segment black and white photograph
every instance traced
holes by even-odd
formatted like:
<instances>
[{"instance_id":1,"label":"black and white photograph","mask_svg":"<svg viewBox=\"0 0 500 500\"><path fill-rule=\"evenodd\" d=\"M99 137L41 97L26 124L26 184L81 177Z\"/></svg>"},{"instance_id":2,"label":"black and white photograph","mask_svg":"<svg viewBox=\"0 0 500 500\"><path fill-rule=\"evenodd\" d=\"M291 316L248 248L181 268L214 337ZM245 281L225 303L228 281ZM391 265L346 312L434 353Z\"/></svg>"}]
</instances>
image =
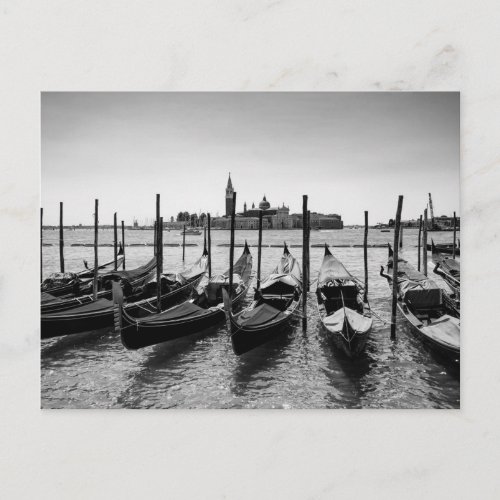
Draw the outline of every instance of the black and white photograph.
<instances>
[{"instance_id":1,"label":"black and white photograph","mask_svg":"<svg viewBox=\"0 0 500 500\"><path fill-rule=\"evenodd\" d=\"M41 408L112 409L460 409L460 92L41 92L40 328Z\"/></svg>"}]
</instances>

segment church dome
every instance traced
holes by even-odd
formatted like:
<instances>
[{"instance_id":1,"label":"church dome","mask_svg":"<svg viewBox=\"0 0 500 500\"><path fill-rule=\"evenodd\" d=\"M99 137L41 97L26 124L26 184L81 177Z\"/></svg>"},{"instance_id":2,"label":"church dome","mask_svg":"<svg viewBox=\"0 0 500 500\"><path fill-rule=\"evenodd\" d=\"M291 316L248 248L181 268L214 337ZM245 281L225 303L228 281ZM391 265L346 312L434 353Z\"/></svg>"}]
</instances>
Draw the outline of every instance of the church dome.
<instances>
[{"instance_id":1,"label":"church dome","mask_svg":"<svg viewBox=\"0 0 500 500\"><path fill-rule=\"evenodd\" d=\"M270 203L266 200L266 196L264 195L263 199L259 204L259 208L262 210L268 210L270 207Z\"/></svg>"}]
</instances>

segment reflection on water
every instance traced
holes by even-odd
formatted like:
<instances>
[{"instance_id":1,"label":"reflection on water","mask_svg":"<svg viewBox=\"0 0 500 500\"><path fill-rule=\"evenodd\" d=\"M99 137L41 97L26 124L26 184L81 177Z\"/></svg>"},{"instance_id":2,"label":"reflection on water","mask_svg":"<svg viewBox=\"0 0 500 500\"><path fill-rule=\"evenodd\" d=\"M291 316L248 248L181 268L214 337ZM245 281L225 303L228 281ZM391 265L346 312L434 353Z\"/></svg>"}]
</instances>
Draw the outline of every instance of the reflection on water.
<instances>
[{"instance_id":1,"label":"reflection on water","mask_svg":"<svg viewBox=\"0 0 500 500\"><path fill-rule=\"evenodd\" d=\"M391 342L389 325L376 319L364 354L356 360L349 359L334 349L322 333L316 309L313 283L308 297L307 328L305 332L298 318L279 337L239 358L233 354L225 325L185 338L137 351L127 351L114 333L104 330L41 341L42 407L47 408L325 408L458 408L460 404L459 371L445 364L413 337L403 318L398 317L397 340ZM383 248L369 248L369 283L371 305L383 319L390 317L390 292L385 280L378 275L380 265L385 265L387 251ZM83 257L92 260L92 247L70 247L71 242L92 242L92 231L66 231L66 269L79 271ZM362 243L363 230L311 232L311 244L353 245ZM331 249L354 275L363 276L363 248L342 247ZM214 246L229 241L229 232L213 231L213 272L224 271L227 267L229 248ZM297 231L264 231L264 245L283 243L301 244L302 234ZM152 247L126 247L128 269L141 264L152 256ZM281 254L279 247L264 247L262 260L263 276L272 270ZM182 248L165 247L165 270L182 268ZM44 247L44 274L57 270L59 256L57 246ZM416 230L405 230L405 257L416 265ZM194 262L201 252L202 237L193 236L189 239L200 246L186 247L186 264ZM152 231L126 231L127 243L152 241ZM322 248L311 248L311 276L315 279L323 256ZM391 242L393 234L370 230L369 240L371 244ZM246 237L252 245L257 243L256 231L236 231L236 241L241 244ZM163 235L166 243L180 242L182 237L172 231ZM446 233L432 233L435 242L446 242L452 237ZM99 250L103 261L112 259L112 248L104 247ZM100 241L112 242L112 230L100 233ZM50 243L53 231L44 231L44 238ZM292 252L301 260L301 248L292 248Z\"/></svg>"}]
</instances>

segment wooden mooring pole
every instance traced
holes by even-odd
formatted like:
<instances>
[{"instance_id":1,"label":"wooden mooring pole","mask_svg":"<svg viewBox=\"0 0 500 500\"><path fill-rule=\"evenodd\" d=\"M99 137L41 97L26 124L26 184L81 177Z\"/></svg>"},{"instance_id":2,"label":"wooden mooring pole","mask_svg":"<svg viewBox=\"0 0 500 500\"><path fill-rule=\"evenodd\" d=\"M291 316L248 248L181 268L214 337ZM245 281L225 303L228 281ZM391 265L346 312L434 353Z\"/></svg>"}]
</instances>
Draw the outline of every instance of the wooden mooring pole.
<instances>
[{"instance_id":1,"label":"wooden mooring pole","mask_svg":"<svg viewBox=\"0 0 500 500\"><path fill-rule=\"evenodd\" d=\"M157 242L157 230L158 222L155 218L154 225L153 246L154 250L154 256L157 256L158 245Z\"/></svg>"},{"instance_id":2,"label":"wooden mooring pole","mask_svg":"<svg viewBox=\"0 0 500 500\"><path fill-rule=\"evenodd\" d=\"M398 281L397 281L399 245L399 236L401 220L401 216L403 201L403 196L399 194L398 202L395 225L393 256L393 268L392 291L392 299L391 322L391 339L396 340L396 319L397 311L398 289Z\"/></svg>"},{"instance_id":3,"label":"wooden mooring pole","mask_svg":"<svg viewBox=\"0 0 500 500\"><path fill-rule=\"evenodd\" d=\"M60 265L60 269L61 273L65 273L64 254L64 245L63 222L63 202L60 202L60 212L59 235L59 243Z\"/></svg>"},{"instance_id":4,"label":"wooden mooring pole","mask_svg":"<svg viewBox=\"0 0 500 500\"><path fill-rule=\"evenodd\" d=\"M118 261L118 239L117 218L117 214L115 211L114 216L114 270L117 270L118 264L117 259Z\"/></svg>"},{"instance_id":5,"label":"wooden mooring pole","mask_svg":"<svg viewBox=\"0 0 500 500\"><path fill-rule=\"evenodd\" d=\"M182 260L184 263L185 259L185 244L186 230L186 226L184 223L183 230L183 245Z\"/></svg>"},{"instance_id":6,"label":"wooden mooring pole","mask_svg":"<svg viewBox=\"0 0 500 500\"><path fill-rule=\"evenodd\" d=\"M233 289L233 264L234 256L235 222L235 217L236 197L237 193L233 191L233 198L231 214L230 245L229 280L229 298L232 299L233 292L232 287Z\"/></svg>"},{"instance_id":7,"label":"wooden mooring pole","mask_svg":"<svg viewBox=\"0 0 500 500\"><path fill-rule=\"evenodd\" d=\"M160 259L160 274L163 274L164 270L164 256L163 235L163 218L161 215L160 219L159 232L159 245L160 253L159 251Z\"/></svg>"},{"instance_id":8,"label":"wooden mooring pole","mask_svg":"<svg viewBox=\"0 0 500 500\"><path fill-rule=\"evenodd\" d=\"M307 257L306 261L307 265L307 271L306 292L310 292L310 237L311 231L310 214L310 210L308 210L307 213L307 236L306 253Z\"/></svg>"},{"instance_id":9,"label":"wooden mooring pole","mask_svg":"<svg viewBox=\"0 0 500 500\"><path fill-rule=\"evenodd\" d=\"M426 208L424 211L423 233L422 251L423 263L423 272L427 277L427 240L428 218L428 213Z\"/></svg>"},{"instance_id":10,"label":"wooden mooring pole","mask_svg":"<svg viewBox=\"0 0 500 500\"><path fill-rule=\"evenodd\" d=\"M419 222L418 242L418 270L420 273L421 267L421 243L422 223L422 215L420 215Z\"/></svg>"},{"instance_id":11,"label":"wooden mooring pole","mask_svg":"<svg viewBox=\"0 0 500 500\"><path fill-rule=\"evenodd\" d=\"M43 208L40 208L40 282L44 281L43 280Z\"/></svg>"},{"instance_id":12,"label":"wooden mooring pole","mask_svg":"<svg viewBox=\"0 0 500 500\"><path fill-rule=\"evenodd\" d=\"M303 194L303 208L302 212L303 220L303 247L302 258L303 262L302 271L302 278L303 282L302 287L302 321L303 329L305 330L307 326L307 300L306 285L304 285L308 282L307 271L307 245L308 223L308 211L307 207L308 201L308 196Z\"/></svg>"},{"instance_id":13,"label":"wooden mooring pole","mask_svg":"<svg viewBox=\"0 0 500 500\"><path fill-rule=\"evenodd\" d=\"M367 302L368 296L368 253L367 249L368 235L368 211L365 211L364 214L365 223L364 236L364 282L365 280L364 289L364 294L363 298L364 302Z\"/></svg>"},{"instance_id":14,"label":"wooden mooring pole","mask_svg":"<svg viewBox=\"0 0 500 500\"><path fill-rule=\"evenodd\" d=\"M161 222L160 209L160 194L156 194L156 239L155 243L156 247L156 270L157 292L157 309L158 313L161 312L161 251L160 247L161 237L161 231L160 226Z\"/></svg>"},{"instance_id":15,"label":"wooden mooring pole","mask_svg":"<svg viewBox=\"0 0 500 500\"><path fill-rule=\"evenodd\" d=\"M457 227L456 222L456 213L454 210L453 215L453 252L452 256L454 260L456 257L456 231Z\"/></svg>"},{"instance_id":16,"label":"wooden mooring pole","mask_svg":"<svg viewBox=\"0 0 500 500\"><path fill-rule=\"evenodd\" d=\"M123 256L123 260L122 269L125 270L125 231L124 222L122 219L121 223L122 241Z\"/></svg>"},{"instance_id":17,"label":"wooden mooring pole","mask_svg":"<svg viewBox=\"0 0 500 500\"><path fill-rule=\"evenodd\" d=\"M258 239L258 255L257 278L257 287L258 291L260 289L261 277L261 265L262 243L262 228L263 214L262 210L259 210L259 216Z\"/></svg>"},{"instance_id":18,"label":"wooden mooring pole","mask_svg":"<svg viewBox=\"0 0 500 500\"><path fill-rule=\"evenodd\" d=\"M403 226L401 225L400 229L399 246L401 248L403 248Z\"/></svg>"},{"instance_id":19,"label":"wooden mooring pole","mask_svg":"<svg viewBox=\"0 0 500 500\"><path fill-rule=\"evenodd\" d=\"M99 205L98 199L95 199L94 224L94 266L93 289L93 301L97 300L98 286L98 203Z\"/></svg>"},{"instance_id":20,"label":"wooden mooring pole","mask_svg":"<svg viewBox=\"0 0 500 500\"><path fill-rule=\"evenodd\" d=\"M208 232L207 236L208 250L208 274L209 280L211 277L211 218L210 213L207 214Z\"/></svg>"}]
</instances>

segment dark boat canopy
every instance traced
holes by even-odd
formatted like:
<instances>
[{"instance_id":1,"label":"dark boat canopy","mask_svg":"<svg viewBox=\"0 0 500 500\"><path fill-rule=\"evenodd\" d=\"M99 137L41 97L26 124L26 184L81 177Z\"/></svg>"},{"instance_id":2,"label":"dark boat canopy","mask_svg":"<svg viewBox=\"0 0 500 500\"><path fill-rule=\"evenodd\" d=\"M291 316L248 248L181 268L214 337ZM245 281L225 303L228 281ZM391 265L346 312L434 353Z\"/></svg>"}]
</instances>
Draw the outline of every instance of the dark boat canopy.
<instances>
[{"instance_id":1,"label":"dark boat canopy","mask_svg":"<svg viewBox=\"0 0 500 500\"><path fill-rule=\"evenodd\" d=\"M404 299L417 309L427 309L442 306L442 292L438 285L432 280L409 264L401 255L398 255L398 281L400 292ZM393 257L393 250L389 244L389 264L392 265Z\"/></svg>"}]
</instances>

